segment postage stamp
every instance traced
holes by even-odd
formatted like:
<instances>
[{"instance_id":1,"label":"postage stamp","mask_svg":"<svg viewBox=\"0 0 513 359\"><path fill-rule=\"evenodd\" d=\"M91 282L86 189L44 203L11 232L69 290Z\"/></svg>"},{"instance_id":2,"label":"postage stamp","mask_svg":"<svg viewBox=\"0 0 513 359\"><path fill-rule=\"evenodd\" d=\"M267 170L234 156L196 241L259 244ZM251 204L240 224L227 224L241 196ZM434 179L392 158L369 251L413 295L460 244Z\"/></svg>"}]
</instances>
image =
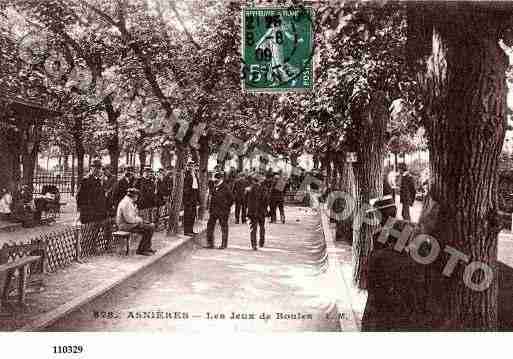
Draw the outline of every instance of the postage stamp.
<instances>
[{"instance_id":1,"label":"postage stamp","mask_svg":"<svg viewBox=\"0 0 513 359\"><path fill-rule=\"evenodd\" d=\"M308 91L313 88L313 72L312 59L314 50L313 41L313 9L309 7L252 7L242 9L242 57L241 64L242 72L241 76L243 89L248 92L273 92Z\"/></svg>"}]
</instances>

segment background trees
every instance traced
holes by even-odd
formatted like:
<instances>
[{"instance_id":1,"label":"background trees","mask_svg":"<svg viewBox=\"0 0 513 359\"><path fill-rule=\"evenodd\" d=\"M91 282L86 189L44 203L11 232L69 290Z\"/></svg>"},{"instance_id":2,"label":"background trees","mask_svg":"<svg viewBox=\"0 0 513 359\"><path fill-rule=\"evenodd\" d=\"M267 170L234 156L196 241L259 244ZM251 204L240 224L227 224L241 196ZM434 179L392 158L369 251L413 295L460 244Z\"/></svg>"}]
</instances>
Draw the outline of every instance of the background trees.
<instances>
[{"instance_id":1,"label":"background trees","mask_svg":"<svg viewBox=\"0 0 513 359\"><path fill-rule=\"evenodd\" d=\"M315 2L316 20L315 90L307 94L245 94L240 92L240 2L178 2L162 0L68 0L11 0L3 2L0 15L0 87L56 109L61 115L58 121L41 121L32 127L21 124L14 145L29 161L39 146L54 143L74 149L79 162L78 171L83 171L84 154L106 149L116 170L121 149L135 151L143 164L155 149L163 152L168 163L171 150L178 156L169 232L176 232L182 195L183 165L189 156L199 159L201 168L202 211L205 207L208 155L218 151L228 133L249 144L240 159L265 145L266 151L289 158L293 166L304 151L315 155L328 185L356 195L356 210L353 225L339 225L339 236L347 236L352 229L355 267L354 280L363 289L366 285L366 259L371 249L372 223L363 216L370 199L382 195L383 161L386 149L398 154L418 145L417 129L422 126L427 133L433 183L431 196L440 203L444 218L436 234L441 241L469 254L469 260L479 260L494 267L496 256L497 161L505 132L505 74L507 59L498 43L501 38L508 46L512 7L505 3L469 4L417 4L413 7L394 2ZM496 286L480 293L468 291L456 275L448 284L448 312L454 326L492 328L496 325ZM344 161L346 152L356 152L358 161L352 167ZM29 135L36 139L37 147L27 148Z\"/></svg>"}]
</instances>

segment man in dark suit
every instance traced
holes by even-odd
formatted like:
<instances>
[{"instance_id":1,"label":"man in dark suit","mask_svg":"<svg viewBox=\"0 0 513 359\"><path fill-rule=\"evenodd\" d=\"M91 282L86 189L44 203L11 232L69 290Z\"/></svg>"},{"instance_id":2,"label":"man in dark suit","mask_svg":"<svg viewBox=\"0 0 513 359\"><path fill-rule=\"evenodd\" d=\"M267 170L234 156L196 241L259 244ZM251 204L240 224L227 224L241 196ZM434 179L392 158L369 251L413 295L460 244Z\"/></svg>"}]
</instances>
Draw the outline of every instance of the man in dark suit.
<instances>
[{"instance_id":1,"label":"man in dark suit","mask_svg":"<svg viewBox=\"0 0 513 359\"><path fill-rule=\"evenodd\" d=\"M197 209L199 202L199 183L195 171L195 167L194 162L188 162L186 165L186 170L184 179L183 192L183 201L184 213L183 217L184 235L191 236L195 234L193 230L194 225L196 217Z\"/></svg>"},{"instance_id":2,"label":"man in dark suit","mask_svg":"<svg viewBox=\"0 0 513 359\"><path fill-rule=\"evenodd\" d=\"M135 187L135 178L134 171L133 167L126 167L124 175L121 179L119 179L112 190L111 195L110 201L114 214L116 211L118 206L121 201L126 195L129 188Z\"/></svg>"},{"instance_id":3,"label":"man in dark suit","mask_svg":"<svg viewBox=\"0 0 513 359\"><path fill-rule=\"evenodd\" d=\"M168 198L172 195L173 185L173 180L172 175L169 171L165 171L160 169L157 176L156 183L156 205L161 206L165 204Z\"/></svg>"},{"instance_id":4,"label":"man in dark suit","mask_svg":"<svg viewBox=\"0 0 513 359\"><path fill-rule=\"evenodd\" d=\"M137 204L139 209L145 209L153 207L155 204L155 181L152 174L152 170L150 167L146 167L143 171L143 176L137 180L135 186L140 192L139 200Z\"/></svg>"},{"instance_id":5,"label":"man in dark suit","mask_svg":"<svg viewBox=\"0 0 513 359\"><path fill-rule=\"evenodd\" d=\"M80 214L80 220L83 224L102 221L106 219L108 212L107 199L104 191L104 187L102 181L103 172L102 168L102 164L100 160L94 160L89 173L81 182L77 195L77 207Z\"/></svg>"},{"instance_id":6,"label":"man in dark suit","mask_svg":"<svg viewBox=\"0 0 513 359\"><path fill-rule=\"evenodd\" d=\"M407 170L406 164L402 163L398 165L401 176L400 193L400 201L402 204L402 216L404 220L410 221L410 208L413 204L415 200L416 192L414 181L412 177Z\"/></svg>"},{"instance_id":7,"label":"man in dark suit","mask_svg":"<svg viewBox=\"0 0 513 359\"><path fill-rule=\"evenodd\" d=\"M222 243L219 249L226 249L228 242L228 221L231 207L234 201L234 197L228 183L224 182L224 174L219 172L214 175L214 188L211 197L209 212L209 219L207 223L207 248L214 248L214 231L217 220L220 223L222 235Z\"/></svg>"},{"instance_id":8,"label":"man in dark suit","mask_svg":"<svg viewBox=\"0 0 513 359\"><path fill-rule=\"evenodd\" d=\"M233 192L235 199L235 223L238 224L241 222L246 224L246 217L247 205L245 193L246 188L251 184L246 177L246 175L240 172L239 177L235 182Z\"/></svg>"},{"instance_id":9,"label":"man in dark suit","mask_svg":"<svg viewBox=\"0 0 513 359\"><path fill-rule=\"evenodd\" d=\"M276 210L279 209L281 222L285 223L284 199L286 191L288 190L288 183L287 179L279 174L275 174L274 178L270 192L270 205L271 223L275 223L277 219L276 216Z\"/></svg>"},{"instance_id":10,"label":"man in dark suit","mask_svg":"<svg viewBox=\"0 0 513 359\"><path fill-rule=\"evenodd\" d=\"M246 194L246 198L248 205L247 217L249 218L250 234L251 247L255 250L257 250L257 227L259 227L259 243L260 247L263 247L265 243L265 220L269 198L267 189L263 186L264 179L264 175L255 174L251 176L251 185Z\"/></svg>"}]
</instances>

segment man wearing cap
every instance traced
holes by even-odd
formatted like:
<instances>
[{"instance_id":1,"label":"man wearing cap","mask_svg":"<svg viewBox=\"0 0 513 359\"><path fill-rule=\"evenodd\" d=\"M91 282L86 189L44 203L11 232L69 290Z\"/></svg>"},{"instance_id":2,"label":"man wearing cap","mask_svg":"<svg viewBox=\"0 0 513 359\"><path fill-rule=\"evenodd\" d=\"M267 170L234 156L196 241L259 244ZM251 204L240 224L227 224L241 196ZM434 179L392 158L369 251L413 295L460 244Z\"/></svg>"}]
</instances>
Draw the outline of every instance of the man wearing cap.
<instances>
[{"instance_id":1,"label":"man wearing cap","mask_svg":"<svg viewBox=\"0 0 513 359\"><path fill-rule=\"evenodd\" d=\"M199 202L199 187L197 177L195 171L195 166L193 161L189 161L186 166L186 170L184 179L183 192L183 199L184 213L183 217L184 229L184 234L190 236L195 234L193 230L194 225L196 217L197 206Z\"/></svg>"},{"instance_id":2,"label":"man wearing cap","mask_svg":"<svg viewBox=\"0 0 513 359\"><path fill-rule=\"evenodd\" d=\"M77 195L77 207L80 214L80 221L85 224L86 223L102 221L106 219L108 210L107 201L102 181L103 173L101 160L93 160L89 174L81 182Z\"/></svg>"},{"instance_id":3,"label":"man wearing cap","mask_svg":"<svg viewBox=\"0 0 513 359\"><path fill-rule=\"evenodd\" d=\"M124 197L127 193L128 188L134 187L135 183L134 167L126 167L125 169L124 176L120 179L117 182L114 186L111 197L111 204L113 207L115 213L119 204Z\"/></svg>"},{"instance_id":4,"label":"man wearing cap","mask_svg":"<svg viewBox=\"0 0 513 359\"><path fill-rule=\"evenodd\" d=\"M259 233L259 246L263 247L265 243L265 219L267 212L267 207L269 200L268 192L263 184L264 180L264 175L255 174L251 176L251 184L249 189L246 193L246 200L248 204L247 211L247 216L249 220L251 246L253 250L257 250L257 229L260 228Z\"/></svg>"},{"instance_id":5,"label":"man wearing cap","mask_svg":"<svg viewBox=\"0 0 513 359\"><path fill-rule=\"evenodd\" d=\"M228 244L228 221L231 207L234 201L234 198L231 190L228 184L224 180L224 174L219 172L214 174L214 188L211 197L209 209L209 219L207 225L207 248L214 248L214 231L217 220L220 223L222 235L222 243L219 249L225 249Z\"/></svg>"},{"instance_id":6,"label":"man wearing cap","mask_svg":"<svg viewBox=\"0 0 513 359\"><path fill-rule=\"evenodd\" d=\"M120 230L135 233L141 234L142 236L136 253L142 255L149 256L154 254L155 252L152 248L152 242L151 242L155 227L153 223L145 223L143 219L138 214L138 210L136 204L140 193L138 189L134 188L129 188L127 191L127 195L122 199L117 208L116 217L116 222Z\"/></svg>"}]
</instances>

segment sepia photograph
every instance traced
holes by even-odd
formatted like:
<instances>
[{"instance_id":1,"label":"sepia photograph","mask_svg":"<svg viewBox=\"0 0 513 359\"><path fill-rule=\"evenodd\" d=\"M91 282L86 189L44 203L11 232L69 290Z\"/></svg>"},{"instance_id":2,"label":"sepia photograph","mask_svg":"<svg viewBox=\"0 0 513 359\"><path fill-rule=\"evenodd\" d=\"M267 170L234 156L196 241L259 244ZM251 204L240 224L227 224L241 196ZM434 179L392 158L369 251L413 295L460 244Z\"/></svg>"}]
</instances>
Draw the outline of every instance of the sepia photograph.
<instances>
[{"instance_id":1,"label":"sepia photograph","mask_svg":"<svg viewBox=\"0 0 513 359\"><path fill-rule=\"evenodd\" d=\"M513 92L513 1L410 1L346 0L333 1L247 0L1 0L0 7L0 317L1 347L16 333L98 333L111 332L176 335L235 334L322 333L339 338L344 332L357 333L365 344L367 332L509 332L513 330ZM47 355L84 355L82 341L49 342Z\"/></svg>"}]
</instances>

